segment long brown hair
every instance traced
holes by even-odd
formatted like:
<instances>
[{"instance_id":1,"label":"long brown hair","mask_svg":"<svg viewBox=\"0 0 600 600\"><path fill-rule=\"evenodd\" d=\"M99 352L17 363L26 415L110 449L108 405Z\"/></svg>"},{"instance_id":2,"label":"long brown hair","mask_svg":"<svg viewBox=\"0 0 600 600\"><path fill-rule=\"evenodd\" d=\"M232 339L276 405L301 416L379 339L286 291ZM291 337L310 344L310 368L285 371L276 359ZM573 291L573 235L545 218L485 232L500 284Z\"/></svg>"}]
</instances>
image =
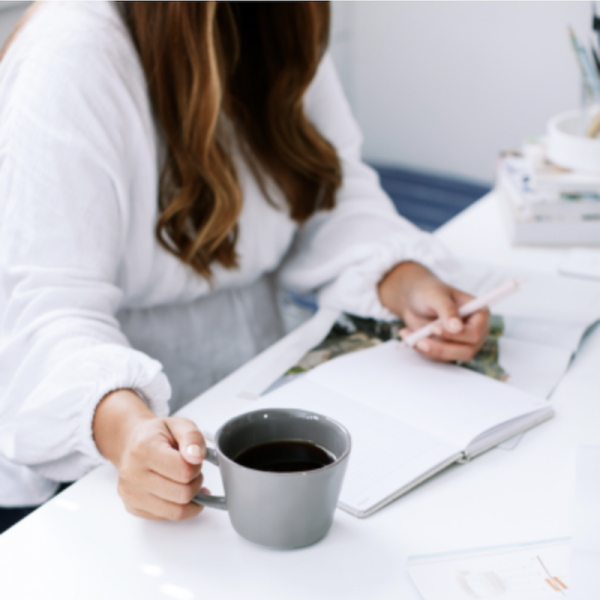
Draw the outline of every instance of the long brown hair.
<instances>
[{"instance_id":1,"label":"long brown hair","mask_svg":"<svg viewBox=\"0 0 600 600\"><path fill-rule=\"evenodd\" d=\"M305 116L302 97L313 78L328 43L329 27L329 5L325 2L168 2L121 2L120 7L145 71L152 105L166 143L167 153L161 174L159 198L160 213L155 232L162 245L205 277L211 278L213 262L230 269L237 266L235 247L238 220L243 200L231 155L233 144L237 144L269 201L264 177L270 177L283 192L293 219L302 224L317 210L334 208L336 191L341 184L341 166L335 150Z\"/></svg>"}]
</instances>

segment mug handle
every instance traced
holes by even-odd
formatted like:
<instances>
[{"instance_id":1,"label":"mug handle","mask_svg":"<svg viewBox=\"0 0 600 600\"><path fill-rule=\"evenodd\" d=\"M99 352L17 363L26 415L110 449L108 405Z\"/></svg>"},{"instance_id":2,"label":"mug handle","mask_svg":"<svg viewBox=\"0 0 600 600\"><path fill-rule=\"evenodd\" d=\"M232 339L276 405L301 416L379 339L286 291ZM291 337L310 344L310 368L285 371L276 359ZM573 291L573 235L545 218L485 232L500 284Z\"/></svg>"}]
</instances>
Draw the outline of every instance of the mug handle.
<instances>
[{"instance_id":1,"label":"mug handle","mask_svg":"<svg viewBox=\"0 0 600 600\"><path fill-rule=\"evenodd\" d=\"M202 493L198 493L191 501L199 505L222 510L227 510L227 505L225 496L215 496ZM207 460L218 467L218 461L216 451L210 448L207 448L206 460Z\"/></svg>"}]
</instances>

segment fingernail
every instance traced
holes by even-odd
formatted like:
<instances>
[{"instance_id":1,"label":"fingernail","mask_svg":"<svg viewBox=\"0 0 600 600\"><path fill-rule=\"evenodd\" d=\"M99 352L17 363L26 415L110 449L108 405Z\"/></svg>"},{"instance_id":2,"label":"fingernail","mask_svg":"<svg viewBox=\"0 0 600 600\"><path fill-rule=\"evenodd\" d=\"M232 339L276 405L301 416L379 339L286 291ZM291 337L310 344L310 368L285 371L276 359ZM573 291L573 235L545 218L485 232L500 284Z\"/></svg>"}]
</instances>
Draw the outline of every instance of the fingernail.
<instances>
[{"instance_id":1,"label":"fingernail","mask_svg":"<svg viewBox=\"0 0 600 600\"><path fill-rule=\"evenodd\" d=\"M434 335L439 336L441 336L443 332L442 329L442 327L438 325L434 325L431 327L431 331Z\"/></svg>"},{"instance_id":2,"label":"fingernail","mask_svg":"<svg viewBox=\"0 0 600 600\"><path fill-rule=\"evenodd\" d=\"M462 321L455 317L449 320L448 325L448 330L452 333L457 333L461 331L462 327Z\"/></svg>"},{"instance_id":3,"label":"fingernail","mask_svg":"<svg viewBox=\"0 0 600 600\"><path fill-rule=\"evenodd\" d=\"M423 352L427 352L430 350L430 346L428 342L424 340L420 340L416 345L416 348L421 351Z\"/></svg>"},{"instance_id":4,"label":"fingernail","mask_svg":"<svg viewBox=\"0 0 600 600\"><path fill-rule=\"evenodd\" d=\"M202 450L200 446L198 445L191 445L186 448L187 455L188 454L189 455L197 458L202 457Z\"/></svg>"},{"instance_id":5,"label":"fingernail","mask_svg":"<svg viewBox=\"0 0 600 600\"><path fill-rule=\"evenodd\" d=\"M210 495L211 493L209 489L204 487L200 489L200 492L205 494Z\"/></svg>"}]
</instances>

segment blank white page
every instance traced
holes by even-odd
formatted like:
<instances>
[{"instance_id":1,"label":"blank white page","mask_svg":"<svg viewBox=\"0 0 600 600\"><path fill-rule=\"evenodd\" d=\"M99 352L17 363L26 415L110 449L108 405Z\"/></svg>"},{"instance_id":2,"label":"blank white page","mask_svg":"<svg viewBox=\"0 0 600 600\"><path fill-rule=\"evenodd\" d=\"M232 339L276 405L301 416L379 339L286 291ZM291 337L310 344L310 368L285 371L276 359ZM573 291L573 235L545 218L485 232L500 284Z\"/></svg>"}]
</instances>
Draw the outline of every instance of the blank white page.
<instances>
[{"instance_id":1,"label":"blank white page","mask_svg":"<svg viewBox=\"0 0 600 600\"><path fill-rule=\"evenodd\" d=\"M578 323L588 326L600 318L600 282L583 280L559 275L553 275L514 270L503 271L476 263L468 263L465 268L451 277L450 284L474 295L480 295L491 290L510 279L524 276L527 280L519 286L519 291L494 304L491 310L496 314L568 323Z\"/></svg>"},{"instance_id":2,"label":"blank white page","mask_svg":"<svg viewBox=\"0 0 600 600\"><path fill-rule=\"evenodd\" d=\"M470 441L485 431L501 423L537 410L550 410L548 403L518 389L455 365L436 363L420 356L416 351L395 341L390 341L372 348L343 356L318 366L307 374L307 378L342 395L397 418L407 424L445 440L462 449L466 449Z\"/></svg>"},{"instance_id":3,"label":"blank white page","mask_svg":"<svg viewBox=\"0 0 600 600\"><path fill-rule=\"evenodd\" d=\"M504 331L500 339L513 339L563 349L572 353L577 350L584 334L590 323L585 322L567 322L552 320L543 320L526 317L504 316Z\"/></svg>"},{"instance_id":4,"label":"blank white page","mask_svg":"<svg viewBox=\"0 0 600 600\"><path fill-rule=\"evenodd\" d=\"M304 377L277 389L250 404L246 409L279 408L298 408L325 415L339 422L348 429L352 439L351 455L340 498L340 506L358 516L366 515L375 507L407 490L425 475L436 471L441 467L458 459L462 449L402 422L393 420L389 417L315 383Z\"/></svg>"},{"instance_id":5,"label":"blank white page","mask_svg":"<svg viewBox=\"0 0 600 600\"><path fill-rule=\"evenodd\" d=\"M567 370L572 356L572 351L558 347L529 342L519 339L505 338L504 336L499 339L500 363L509 375L505 385L517 388L543 398L548 398Z\"/></svg>"},{"instance_id":6,"label":"blank white page","mask_svg":"<svg viewBox=\"0 0 600 600\"><path fill-rule=\"evenodd\" d=\"M562 276L540 275L532 275L521 285L519 291L503 300L493 306L493 312L504 315L511 315L551 321L591 324L600 317L600 283L580 280Z\"/></svg>"}]
</instances>

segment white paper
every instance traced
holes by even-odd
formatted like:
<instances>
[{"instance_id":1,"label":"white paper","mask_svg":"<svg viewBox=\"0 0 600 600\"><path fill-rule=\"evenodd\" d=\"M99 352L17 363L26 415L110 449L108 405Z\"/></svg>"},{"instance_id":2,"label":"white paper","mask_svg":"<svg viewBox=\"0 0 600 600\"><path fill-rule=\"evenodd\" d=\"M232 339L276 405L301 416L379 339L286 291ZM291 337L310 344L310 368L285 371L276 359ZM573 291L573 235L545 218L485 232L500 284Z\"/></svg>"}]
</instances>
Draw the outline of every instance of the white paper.
<instances>
[{"instance_id":1,"label":"white paper","mask_svg":"<svg viewBox=\"0 0 600 600\"><path fill-rule=\"evenodd\" d=\"M505 316L512 316L557 323L578 323L584 325L589 325L600 318L600 283L592 281L579 280L558 275L551 275L519 271L505 271L474 263L468 263L462 271L453 276L451 284L473 295L482 295L510 279L521 277L526 278L517 292L493 305L492 312Z\"/></svg>"},{"instance_id":2,"label":"white paper","mask_svg":"<svg viewBox=\"0 0 600 600\"><path fill-rule=\"evenodd\" d=\"M549 410L547 403L526 393L487 377L452 364L437 363L422 357L412 349L397 342L388 342L371 348L343 356L318 366L307 374L306 378L347 397L398 419L409 425L446 441L456 447L466 449L469 443L481 433L502 423L536 410Z\"/></svg>"},{"instance_id":3,"label":"white paper","mask_svg":"<svg viewBox=\"0 0 600 600\"><path fill-rule=\"evenodd\" d=\"M595 279L600 279L600 251L596 249L586 248L572 248L566 252L559 264L558 269L561 273L572 276Z\"/></svg>"},{"instance_id":4,"label":"white paper","mask_svg":"<svg viewBox=\"0 0 600 600\"><path fill-rule=\"evenodd\" d=\"M252 409L271 408L299 408L324 415L334 419L348 429L352 439L351 455L339 503L352 512L362 512L384 500L426 473L460 454L461 449L402 422L390 420L387 416L317 384L305 377L266 395L252 404Z\"/></svg>"},{"instance_id":5,"label":"white paper","mask_svg":"<svg viewBox=\"0 0 600 600\"><path fill-rule=\"evenodd\" d=\"M260 367L249 381L244 385L244 389L239 391L237 395L250 399L256 399L302 357L306 353L325 338L339 316L339 311L328 309L320 309L314 317L274 344L253 360L261 362Z\"/></svg>"},{"instance_id":6,"label":"white paper","mask_svg":"<svg viewBox=\"0 0 600 600\"><path fill-rule=\"evenodd\" d=\"M523 317L507 315L504 319L504 332L502 337L561 349L571 353L576 351L587 328L592 323L584 322L569 322L542 320L529 317Z\"/></svg>"},{"instance_id":7,"label":"white paper","mask_svg":"<svg viewBox=\"0 0 600 600\"><path fill-rule=\"evenodd\" d=\"M503 315L509 315L556 322L590 324L597 320L600 315L600 284L595 282L582 281L559 276L545 275L532 275L521 286L520 291L495 305L493 310Z\"/></svg>"},{"instance_id":8,"label":"white paper","mask_svg":"<svg viewBox=\"0 0 600 600\"><path fill-rule=\"evenodd\" d=\"M560 276L512 271L492 270L486 266L470 263L453 279L453 285L475 295L484 294L509 279L523 276L527 278L516 293L492 306L490 311L504 318L504 332L499 341L499 363L509 375L508 384L514 387L544 398L548 398L568 368L586 330L600 318L600 283L576 280Z\"/></svg>"},{"instance_id":9,"label":"white paper","mask_svg":"<svg viewBox=\"0 0 600 600\"><path fill-rule=\"evenodd\" d=\"M567 370L572 358L572 351L561 348L517 340L503 336L499 340L499 353L501 366L509 375L506 384L542 398L548 398Z\"/></svg>"},{"instance_id":10,"label":"white paper","mask_svg":"<svg viewBox=\"0 0 600 600\"><path fill-rule=\"evenodd\" d=\"M409 558L407 565L408 572L424 600L471 600L475 598L498 598L514 600L537 600L565 598L569 596L570 579L569 574L569 564L571 549L570 539L466 551L441 555ZM597 597L592 595L585 600Z\"/></svg>"},{"instance_id":11,"label":"white paper","mask_svg":"<svg viewBox=\"0 0 600 600\"><path fill-rule=\"evenodd\" d=\"M600 571L600 447L582 446L578 450L576 489L576 508L574 517L572 571L573 588L571 597L575 600L588 600L600 597L600 585L598 578Z\"/></svg>"}]
</instances>

